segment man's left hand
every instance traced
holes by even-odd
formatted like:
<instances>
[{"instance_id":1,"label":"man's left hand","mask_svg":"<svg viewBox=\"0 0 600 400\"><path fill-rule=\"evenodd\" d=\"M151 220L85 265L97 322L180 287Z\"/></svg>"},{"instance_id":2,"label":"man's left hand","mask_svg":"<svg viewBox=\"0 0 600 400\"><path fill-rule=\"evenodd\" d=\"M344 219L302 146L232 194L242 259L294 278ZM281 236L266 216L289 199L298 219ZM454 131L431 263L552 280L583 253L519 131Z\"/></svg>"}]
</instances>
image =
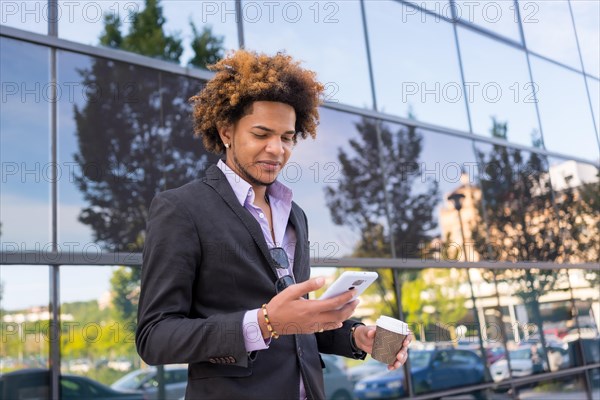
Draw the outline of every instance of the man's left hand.
<instances>
[{"instance_id":1,"label":"man's left hand","mask_svg":"<svg viewBox=\"0 0 600 400\"><path fill-rule=\"evenodd\" d=\"M359 325L354 332L354 340L357 347L371 355L375 335L376 327L374 326L367 326ZM408 348L413 338L412 332L404 340L402 347L396 356L396 361L394 364L388 365L388 370L391 370L399 368L405 363L408 357Z\"/></svg>"}]
</instances>

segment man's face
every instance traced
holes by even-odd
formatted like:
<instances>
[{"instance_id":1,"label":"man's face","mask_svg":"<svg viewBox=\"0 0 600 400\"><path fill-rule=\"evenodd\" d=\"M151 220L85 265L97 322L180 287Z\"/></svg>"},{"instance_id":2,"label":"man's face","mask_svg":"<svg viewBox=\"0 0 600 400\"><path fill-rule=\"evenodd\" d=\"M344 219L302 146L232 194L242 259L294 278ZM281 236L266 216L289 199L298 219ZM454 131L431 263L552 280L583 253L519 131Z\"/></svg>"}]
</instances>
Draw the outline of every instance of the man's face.
<instances>
[{"instance_id":1,"label":"man's face","mask_svg":"<svg viewBox=\"0 0 600 400\"><path fill-rule=\"evenodd\" d=\"M244 116L234 125L223 129L220 133L224 143L232 144L227 151L227 165L253 186L262 185L268 185L275 181L277 176L289 159L294 143L296 115L294 108L284 103L263 101L257 101L252 104L250 113Z\"/></svg>"}]
</instances>

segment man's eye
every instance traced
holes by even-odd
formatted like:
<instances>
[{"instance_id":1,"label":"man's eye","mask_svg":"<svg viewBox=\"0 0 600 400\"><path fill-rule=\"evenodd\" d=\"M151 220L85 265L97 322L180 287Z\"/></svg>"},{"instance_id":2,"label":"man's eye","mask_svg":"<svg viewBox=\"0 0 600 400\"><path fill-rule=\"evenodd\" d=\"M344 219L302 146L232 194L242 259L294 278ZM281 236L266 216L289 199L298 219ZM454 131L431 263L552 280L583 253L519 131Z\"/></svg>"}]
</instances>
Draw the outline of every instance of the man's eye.
<instances>
[{"instance_id":1,"label":"man's eye","mask_svg":"<svg viewBox=\"0 0 600 400\"><path fill-rule=\"evenodd\" d=\"M293 142L293 137L291 136L283 136L282 139L285 142Z\"/></svg>"},{"instance_id":2,"label":"man's eye","mask_svg":"<svg viewBox=\"0 0 600 400\"><path fill-rule=\"evenodd\" d=\"M266 138L267 136L268 135L256 133L252 133L255 137L260 138Z\"/></svg>"}]
</instances>

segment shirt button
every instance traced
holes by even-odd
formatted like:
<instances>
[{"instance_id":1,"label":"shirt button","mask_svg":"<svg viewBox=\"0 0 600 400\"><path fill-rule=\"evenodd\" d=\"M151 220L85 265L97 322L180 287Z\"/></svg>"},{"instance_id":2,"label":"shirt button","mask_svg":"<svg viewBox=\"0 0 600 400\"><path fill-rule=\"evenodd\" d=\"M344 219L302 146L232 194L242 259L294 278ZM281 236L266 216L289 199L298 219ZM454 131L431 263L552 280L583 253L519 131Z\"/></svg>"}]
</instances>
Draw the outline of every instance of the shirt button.
<instances>
[{"instance_id":1,"label":"shirt button","mask_svg":"<svg viewBox=\"0 0 600 400\"><path fill-rule=\"evenodd\" d=\"M264 218L264 213L259 213L259 216L261 219Z\"/></svg>"}]
</instances>

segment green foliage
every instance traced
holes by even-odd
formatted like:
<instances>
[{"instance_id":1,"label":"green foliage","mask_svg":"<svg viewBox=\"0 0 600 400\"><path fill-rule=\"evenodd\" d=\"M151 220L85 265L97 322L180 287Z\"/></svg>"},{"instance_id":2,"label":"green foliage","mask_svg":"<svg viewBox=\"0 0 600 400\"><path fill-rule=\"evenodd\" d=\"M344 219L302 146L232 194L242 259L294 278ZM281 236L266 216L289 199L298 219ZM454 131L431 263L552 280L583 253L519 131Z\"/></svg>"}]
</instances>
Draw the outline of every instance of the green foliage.
<instances>
[{"instance_id":1,"label":"green foliage","mask_svg":"<svg viewBox=\"0 0 600 400\"><path fill-rule=\"evenodd\" d=\"M121 321L126 326L136 327L136 321L137 306L139 297L139 291L141 268L119 267L113 274L110 280L112 291L113 304L115 308L117 320Z\"/></svg>"},{"instance_id":2,"label":"green foliage","mask_svg":"<svg viewBox=\"0 0 600 400\"><path fill-rule=\"evenodd\" d=\"M191 46L194 52L194 56L188 63L197 67L204 68L208 65L213 64L223 57L224 53L223 46L224 38L215 36L212 34L212 30L210 26L204 26L200 33L194 23L190 21L190 25L192 30L193 36Z\"/></svg>"},{"instance_id":3,"label":"green foliage","mask_svg":"<svg viewBox=\"0 0 600 400\"><path fill-rule=\"evenodd\" d=\"M133 21L131 29L129 33L123 40L122 48L125 50L148 56L162 59L168 61L178 62L183 50L180 39L174 35L166 35L163 28L166 21L163 15L162 7L159 4L159 0L146 0L144 10L133 14Z\"/></svg>"},{"instance_id":4,"label":"green foliage","mask_svg":"<svg viewBox=\"0 0 600 400\"><path fill-rule=\"evenodd\" d=\"M123 39L120 29L121 27L121 21L118 15L114 14L106 14L104 17L104 31L101 35L100 40L100 44L107 47L114 48L118 49L122 47Z\"/></svg>"}]
</instances>

